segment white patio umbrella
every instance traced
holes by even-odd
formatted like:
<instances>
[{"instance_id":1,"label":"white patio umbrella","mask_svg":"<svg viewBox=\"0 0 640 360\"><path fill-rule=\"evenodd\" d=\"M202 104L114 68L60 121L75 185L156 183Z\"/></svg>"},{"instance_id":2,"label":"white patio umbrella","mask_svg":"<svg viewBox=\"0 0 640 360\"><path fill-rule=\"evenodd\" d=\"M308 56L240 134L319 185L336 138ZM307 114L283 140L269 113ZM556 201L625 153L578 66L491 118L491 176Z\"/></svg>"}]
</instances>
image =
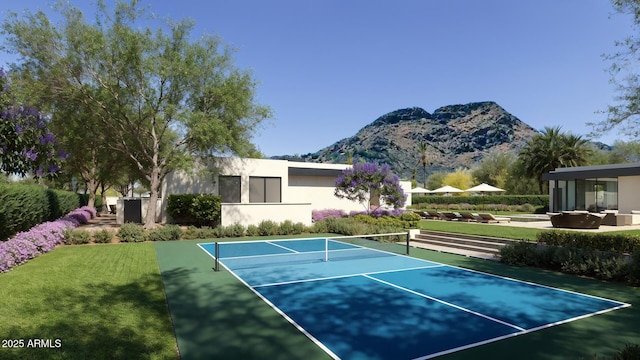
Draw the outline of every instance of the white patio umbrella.
<instances>
[{"instance_id":1,"label":"white patio umbrella","mask_svg":"<svg viewBox=\"0 0 640 360\"><path fill-rule=\"evenodd\" d=\"M483 200L482 205L484 210L484 197L485 193L490 192L502 192L506 190L502 189L489 185L485 183L482 183L466 190L468 192L479 192L482 194Z\"/></svg>"},{"instance_id":2,"label":"white patio umbrella","mask_svg":"<svg viewBox=\"0 0 640 360\"><path fill-rule=\"evenodd\" d=\"M458 193L464 192L465 191L460 189L447 185L431 191L433 193L441 193L447 195L447 194Z\"/></svg>"},{"instance_id":3,"label":"white patio umbrella","mask_svg":"<svg viewBox=\"0 0 640 360\"><path fill-rule=\"evenodd\" d=\"M416 194L425 194L430 193L433 191L424 188L422 187L416 187L406 192Z\"/></svg>"}]
</instances>

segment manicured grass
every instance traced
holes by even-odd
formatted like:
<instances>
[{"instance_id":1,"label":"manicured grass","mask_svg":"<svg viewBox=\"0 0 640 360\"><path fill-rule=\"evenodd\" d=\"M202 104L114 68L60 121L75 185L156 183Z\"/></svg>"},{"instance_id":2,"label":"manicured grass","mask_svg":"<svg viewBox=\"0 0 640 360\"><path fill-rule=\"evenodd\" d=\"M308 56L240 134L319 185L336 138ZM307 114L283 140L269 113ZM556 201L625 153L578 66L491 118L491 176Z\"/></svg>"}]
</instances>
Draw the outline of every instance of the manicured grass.
<instances>
[{"instance_id":1,"label":"manicured grass","mask_svg":"<svg viewBox=\"0 0 640 360\"><path fill-rule=\"evenodd\" d=\"M24 339L25 347L16 349L0 348L0 359L178 359L177 348L167 307L153 243L64 246L31 260L7 273L0 273L0 339ZM44 339L59 340L60 348L26 348L29 339Z\"/></svg>"},{"instance_id":2,"label":"manicured grass","mask_svg":"<svg viewBox=\"0 0 640 360\"><path fill-rule=\"evenodd\" d=\"M418 225L420 229L457 233L497 237L512 239L535 241L538 233L549 230L539 229L525 228L513 226L494 226L486 224L463 223L452 221L437 221L421 220Z\"/></svg>"},{"instance_id":3,"label":"manicured grass","mask_svg":"<svg viewBox=\"0 0 640 360\"><path fill-rule=\"evenodd\" d=\"M486 224L463 223L452 221L421 220L417 226L421 229L448 232L466 234L487 236L500 237L510 239L535 241L538 233L546 231L564 231L560 229L541 229L527 228L515 226L494 226ZM640 236L640 230L626 230L622 229L607 232L607 234L623 234L635 236Z\"/></svg>"}]
</instances>

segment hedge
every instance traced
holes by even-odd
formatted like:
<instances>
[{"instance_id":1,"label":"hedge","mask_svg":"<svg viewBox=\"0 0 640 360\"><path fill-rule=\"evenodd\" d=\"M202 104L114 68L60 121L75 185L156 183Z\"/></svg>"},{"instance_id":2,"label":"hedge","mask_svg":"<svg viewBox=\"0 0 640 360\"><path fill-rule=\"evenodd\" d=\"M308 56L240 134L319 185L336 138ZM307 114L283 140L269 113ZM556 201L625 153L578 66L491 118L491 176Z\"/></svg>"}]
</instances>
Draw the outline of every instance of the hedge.
<instances>
[{"instance_id":1,"label":"hedge","mask_svg":"<svg viewBox=\"0 0 640 360\"><path fill-rule=\"evenodd\" d=\"M214 227L220 223L221 213L221 197L208 194L172 194L167 197L167 212L175 223L189 225L210 226Z\"/></svg>"},{"instance_id":2,"label":"hedge","mask_svg":"<svg viewBox=\"0 0 640 360\"><path fill-rule=\"evenodd\" d=\"M424 203L429 204L461 204L465 203L474 205L489 204L521 205L530 204L537 207L540 206L549 206L549 195L496 195L474 196L436 196L426 195L424 196L412 196L412 205Z\"/></svg>"},{"instance_id":3,"label":"hedge","mask_svg":"<svg viewBox=\"0 0 640 360\"><path fill-rule=\"evenodd\" d=\"M6 240L11 236L19 232L26 231L38 224L48 221L52 221L80 207L79 196L75 193L66 191L47 189L39 185L30 185L10 183L8 184L0 184L0 241Z\"/></svg>"}]
</instances>

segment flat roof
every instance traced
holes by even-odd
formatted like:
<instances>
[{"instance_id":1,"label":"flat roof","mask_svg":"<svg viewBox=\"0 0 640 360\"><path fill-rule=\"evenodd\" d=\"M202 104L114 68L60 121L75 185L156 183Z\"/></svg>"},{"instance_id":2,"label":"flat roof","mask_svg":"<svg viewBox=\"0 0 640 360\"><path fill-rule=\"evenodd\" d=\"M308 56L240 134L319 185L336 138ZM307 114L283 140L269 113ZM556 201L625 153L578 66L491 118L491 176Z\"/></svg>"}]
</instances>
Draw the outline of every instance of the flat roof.
<instances>
[{"instance_id":1,"label":"flat roof","mask_svg":"<svg viewBox=\"0 0 640 360\"><path fill-rule=\"evenodd\" d=\"M631 176L640 175L640 163L628 163L624 164L612 164L561 168L557 168L553 171L542 175L542 180L567 180L578 179L601 178L610 177Z\"/></svg>"}]
</instances>

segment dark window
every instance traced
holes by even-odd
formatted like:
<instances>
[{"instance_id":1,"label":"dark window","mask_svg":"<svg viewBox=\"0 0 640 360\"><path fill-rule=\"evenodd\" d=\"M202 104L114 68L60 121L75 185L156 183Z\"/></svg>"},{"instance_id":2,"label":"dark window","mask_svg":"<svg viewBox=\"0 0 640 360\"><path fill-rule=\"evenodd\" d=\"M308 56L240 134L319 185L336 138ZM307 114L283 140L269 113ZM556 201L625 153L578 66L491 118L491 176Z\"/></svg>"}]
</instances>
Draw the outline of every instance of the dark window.
<instances>
[{"instance_id":1,"label":"dark window","mask_svg":"<svg viewBox=\"0 0 640 360\"><path fill-rule=\"evenodd\" d=\"M219 193L221 197L221 203L241 203L241 180L240 176L219 176Z\"/></svg>"},{"instance_id":2,"label":"dark window","mask_svg":"<svg viewBox=\"0 0 640 360\"><path fill-rule=\"evenodd\" d=\"M281 201L281 178L269 177L250 177L249 186L250 187L249 194L249 203L269 202L280 203Z\"/></svg>"}]
</instances>

